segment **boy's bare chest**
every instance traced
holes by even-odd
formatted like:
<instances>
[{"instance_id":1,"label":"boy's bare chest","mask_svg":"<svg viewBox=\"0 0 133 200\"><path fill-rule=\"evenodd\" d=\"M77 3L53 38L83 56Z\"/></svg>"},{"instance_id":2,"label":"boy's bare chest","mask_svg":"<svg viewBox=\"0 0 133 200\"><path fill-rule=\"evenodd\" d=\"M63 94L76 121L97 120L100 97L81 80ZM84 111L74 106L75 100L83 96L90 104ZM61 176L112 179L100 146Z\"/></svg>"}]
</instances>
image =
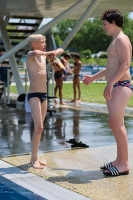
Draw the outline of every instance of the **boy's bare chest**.
<instances>
[{"instance_id":1,"label":"boy's bare chest","mask_svg":"<svg viewBox=\"0 0 133 200\"><path fill-rule=\"evenodd\" d=\"M116 57L117 55L116 47L115 46L115 42L113 43L111 43L108 48L107 50L107 54L108 58L112 57Z\"/></svg>"},{"instance_id":2,"label":"boy's bare chest","mask_svg":"<svg viewBox=\"0 0 133 200\"><path fill-rule=\"evenodd\" d=\"M36 65L41 67L45 65L46 65L46 59L43 57L35 57L34 61L32 62L35 62Z\"/></svg>"},{"instance_id":3,"label":"boy's bare chest","mask_svg":"<svg viewBox=\"0 0 133 200\"><path fill-rule=\"evenodd\" d=\"M39 57L35 58L35 64L36 72L41 75L46 74L46 59L40 57L38 58Z\"/></svg>"}]
</instances>

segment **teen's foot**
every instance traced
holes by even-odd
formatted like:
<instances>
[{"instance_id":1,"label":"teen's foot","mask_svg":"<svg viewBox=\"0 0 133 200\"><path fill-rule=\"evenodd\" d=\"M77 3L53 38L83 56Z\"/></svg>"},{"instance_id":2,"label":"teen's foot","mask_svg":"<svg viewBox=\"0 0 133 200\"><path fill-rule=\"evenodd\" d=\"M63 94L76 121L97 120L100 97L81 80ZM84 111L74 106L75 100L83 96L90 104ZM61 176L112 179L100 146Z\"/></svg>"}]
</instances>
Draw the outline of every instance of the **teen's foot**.
<instances>
[{"instance_id":1,"label":"teen's foot","mask_svg":"<svg viewBox=\"0 0 133 200\"><path fill-rule=\"evenodd\" d=\"M69 101L72 102L76 102L76 100L72 99L74 100Z\"/></svg>"},{"instance_id":2,"label":"teen's foot","mask_svg":"<svg viewBox=\"0 0 133 200\"><path fill-rule=\"evenodd\" d=\"M120 173L125 172L129 172L130 170L130 169L129 165L123 164L119 164L115 166L115 169L116 167L119 172ZM109 174L111 172L108 170L105 171ZM110 167L110 169L111 169L111 168Z\"/></svg>"},{"instance_id":3,"label":"teen's foot","mask_svg":"<svg viewBox=\"0 0 133 200\"><path fill-rule=\"evenodd\" d=\"M109 176L112 177L110 176L114 177L118 176L127 175L129 174L129 171L118 172L120 171L115 167L112 167L107 170L103 171L103 173L105 176Z\"/></svg>"},{"instance_id":4,"label":"teen's foot","mask_svg":"<svg viewBox=\"0 0 133 200\"><path fill-rule=\"evenodd\" d=\"M47 166L47 163L43 161L38 160L41 165L46 166Z\"/></svg>"},{"instance_id":5,"label":"teen's foot","mask_svg":"<svg viewBox=\"0 0 133 200\"><path fill-rule=\"evenodd\" d=\"M44 166L40 164L41 163L37 160L34 162L30 162L31 166L35 169L43 169Z\"/></svg>"},{"instance_id":6,"label":"teen's foot","mask_svg":"<svg viewBox=\"0 0 133 200\"><path fill-rule=\"evenodd\" d=\"M102 166L100 166L101 171L102 170L106 170L110 168L110 167L114 167L113 166L111 162L107 163L106 163Z\"/></svg>"},{"instance_id":7,"label":"teen's foot","mask_svg":"<svg viewBox=\"0 0 133 200\"><path fill-rule=\"evenodd\" d=\"M80 103L81 101L79 98L76 102Z\"/></svg>"},{"instance_id":8,"label":"teen's foot","mask_svg":"<svg viewBox=\"0 0 133 200\"><path fill-rule=\"evenodd\" d=\"M115 161L107 163L102 166L100 166L100 169L105 170L113 166L114 166L118 165L119 161L115 160Z\"/></svg>"},{"instance_id":9,"label":"teen's foot","mask_svg":"<svg viewBox=\"0 0 133 200\"><path fill-rule=\"evenodd\" d=\"M33 168L38 169L43 169L44 166L47 166L47 163L39 160L34 161L36 162L32 161L34 162L30 161L30 164Z\"/></svg>"},{"instance_id":10,"label":"teen's foot","mask_svg":"<svg viewBox=\"0 0 133 200\"><path fill-rule=\"evenodd\" d=\"M61 103L59 104L61 105L65 105L67 104L63 102Z\"/></svg>"}]
</instances>

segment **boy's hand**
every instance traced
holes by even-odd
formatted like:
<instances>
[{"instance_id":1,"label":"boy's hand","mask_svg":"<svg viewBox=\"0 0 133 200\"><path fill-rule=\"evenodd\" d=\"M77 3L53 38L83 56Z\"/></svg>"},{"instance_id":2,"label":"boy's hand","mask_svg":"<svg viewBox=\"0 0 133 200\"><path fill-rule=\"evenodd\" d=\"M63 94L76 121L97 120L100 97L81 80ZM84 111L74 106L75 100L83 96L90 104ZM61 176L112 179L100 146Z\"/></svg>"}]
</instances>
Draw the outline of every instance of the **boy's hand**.
<instances>
[{"instance_id":1,"label":"boy's hand","mask_svg":"<svg viewBox=\"0 0 133 200\"><path fill-rule=\"evenodd\" d=\"M50 59L51 62L54 61L55 55L56 57L55 51L50 51L46 53L47 58Z\"/></svg>"},{"instance_id":2,"label":"boy's hand","mask_svg":"<svg viewBox=\"0 0 133 200\"><path fill-rule=\"evenodd\" d=\"M71 69L70 72L70 74L72 74L74 70L75 69Z\"/></svg>"},{"instance_id":3,"label":"boy's hand","mask_svg":"<svg viewBox=\"0 0 133 200\"><path fill-rule=\"evenodd\" d=\"M104 94L103 94L105 99L108 100L110 100L112 97L112 93L113 85L111 84L107 84L104 90Z\"/></svg>"},{"instance_id":4,"label":"boy's hand","mask_svg":"<svg viewBox=\"0 0 133 200\"><path fill-rule=\"evenodd\" d=\"M52 67L54 70L55 71L61 71L60 67L55 63L54 64L53 62Z\"/></svg>"},{"instance_id":5,"label":"boy's hand","mask_svg":"<svg viewBox=\"0 0 133 200\"><path fill-rule=\"evenodd\" d=\"M87 75L83 76L82 82L83 80L83 82L86 86L93 82L94 80L92 75Z\"/></svg>"}]
</instances>

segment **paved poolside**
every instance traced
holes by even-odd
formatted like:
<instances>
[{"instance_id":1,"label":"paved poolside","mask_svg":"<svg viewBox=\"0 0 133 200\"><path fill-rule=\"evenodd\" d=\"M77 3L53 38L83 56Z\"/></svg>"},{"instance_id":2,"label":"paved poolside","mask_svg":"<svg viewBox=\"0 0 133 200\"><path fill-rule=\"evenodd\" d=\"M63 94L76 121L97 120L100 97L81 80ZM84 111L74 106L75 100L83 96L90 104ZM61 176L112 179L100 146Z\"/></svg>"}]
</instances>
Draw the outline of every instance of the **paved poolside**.
<instances>
[{"instance_id":1,"label":"paved poolside","mask_svg":"<svg viewBox=\"0 0 133 200\"><path fill-rule=\"evenodd\" d=\"M0 107L1 118L0 131L0 154L1 158L0 165L0 175L1 185L0 196L3 195L3 199L9 199L4 194L13 194L16 199L47 199L56 200L60 199L64 200L67 199L74 200L81 199L106 200L110 199L117 200L133 200L133 139L132 133L133 125L133 108L127 108L125 116L125 122L127 129L129 141L129 158L131 166L130 174L127 176L111 178L106 178L99 169L99 166L106 162L113 160L115 158L116 150L115 142L107 123L108 123L108 118L106 105L93 104L84 102L80 104L68 104L65 106L60 107L58 104L56 107L57 111L56 115L52 116L47 115L44 124L45 129L42 135L39 150L39 157L48 162L48 166L41 170L35 170L29 166L29 162L31 149L31 142L33 127L31 115L13 108L9 108L1 104ZM78 140L83 142L89 145L89 148L71 149L71 145L65 141L74 137Z\"/></svg>"}]
</instances>

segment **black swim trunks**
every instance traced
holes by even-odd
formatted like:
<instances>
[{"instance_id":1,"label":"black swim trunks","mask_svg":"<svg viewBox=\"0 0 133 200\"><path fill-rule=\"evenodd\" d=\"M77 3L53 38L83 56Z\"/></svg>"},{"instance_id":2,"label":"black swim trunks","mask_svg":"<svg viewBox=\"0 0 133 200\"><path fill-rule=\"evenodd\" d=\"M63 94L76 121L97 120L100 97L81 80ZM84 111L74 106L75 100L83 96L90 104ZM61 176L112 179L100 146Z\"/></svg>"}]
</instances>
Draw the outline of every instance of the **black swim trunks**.
<instances>
[{"instance_id":1,"label":"black swim trunks","mask_svg":"<svg viewBox=\"0 0 133 200\"><path fill-rule=\"evenodd\" d=\"M79 73L78 75L74 75L75 80L78 76L80 77Z\"/></svg>"},{"instance_id":2,"label":"black swim trunks","mask_svg":"<svg viewBox=\"0 0 133 200\"><path fill-rule=\"evenodd\" d=\"M36 97L39 98L41 103L46 100L47 96L47 93L35 92L33 93L28 93L28 101L32 98Z\"/></svg>"},{"instance_id":3,"label":"black swim trunks","mask_svg":"<svg viewBox=\"0 0 133 200\"><path fill-rule=\"evenodd\" d=\"M54 77L56 79L60 79L58 78L62 77L62 74L56 73L55 72Z\"/></svg>"}]
</instances>

